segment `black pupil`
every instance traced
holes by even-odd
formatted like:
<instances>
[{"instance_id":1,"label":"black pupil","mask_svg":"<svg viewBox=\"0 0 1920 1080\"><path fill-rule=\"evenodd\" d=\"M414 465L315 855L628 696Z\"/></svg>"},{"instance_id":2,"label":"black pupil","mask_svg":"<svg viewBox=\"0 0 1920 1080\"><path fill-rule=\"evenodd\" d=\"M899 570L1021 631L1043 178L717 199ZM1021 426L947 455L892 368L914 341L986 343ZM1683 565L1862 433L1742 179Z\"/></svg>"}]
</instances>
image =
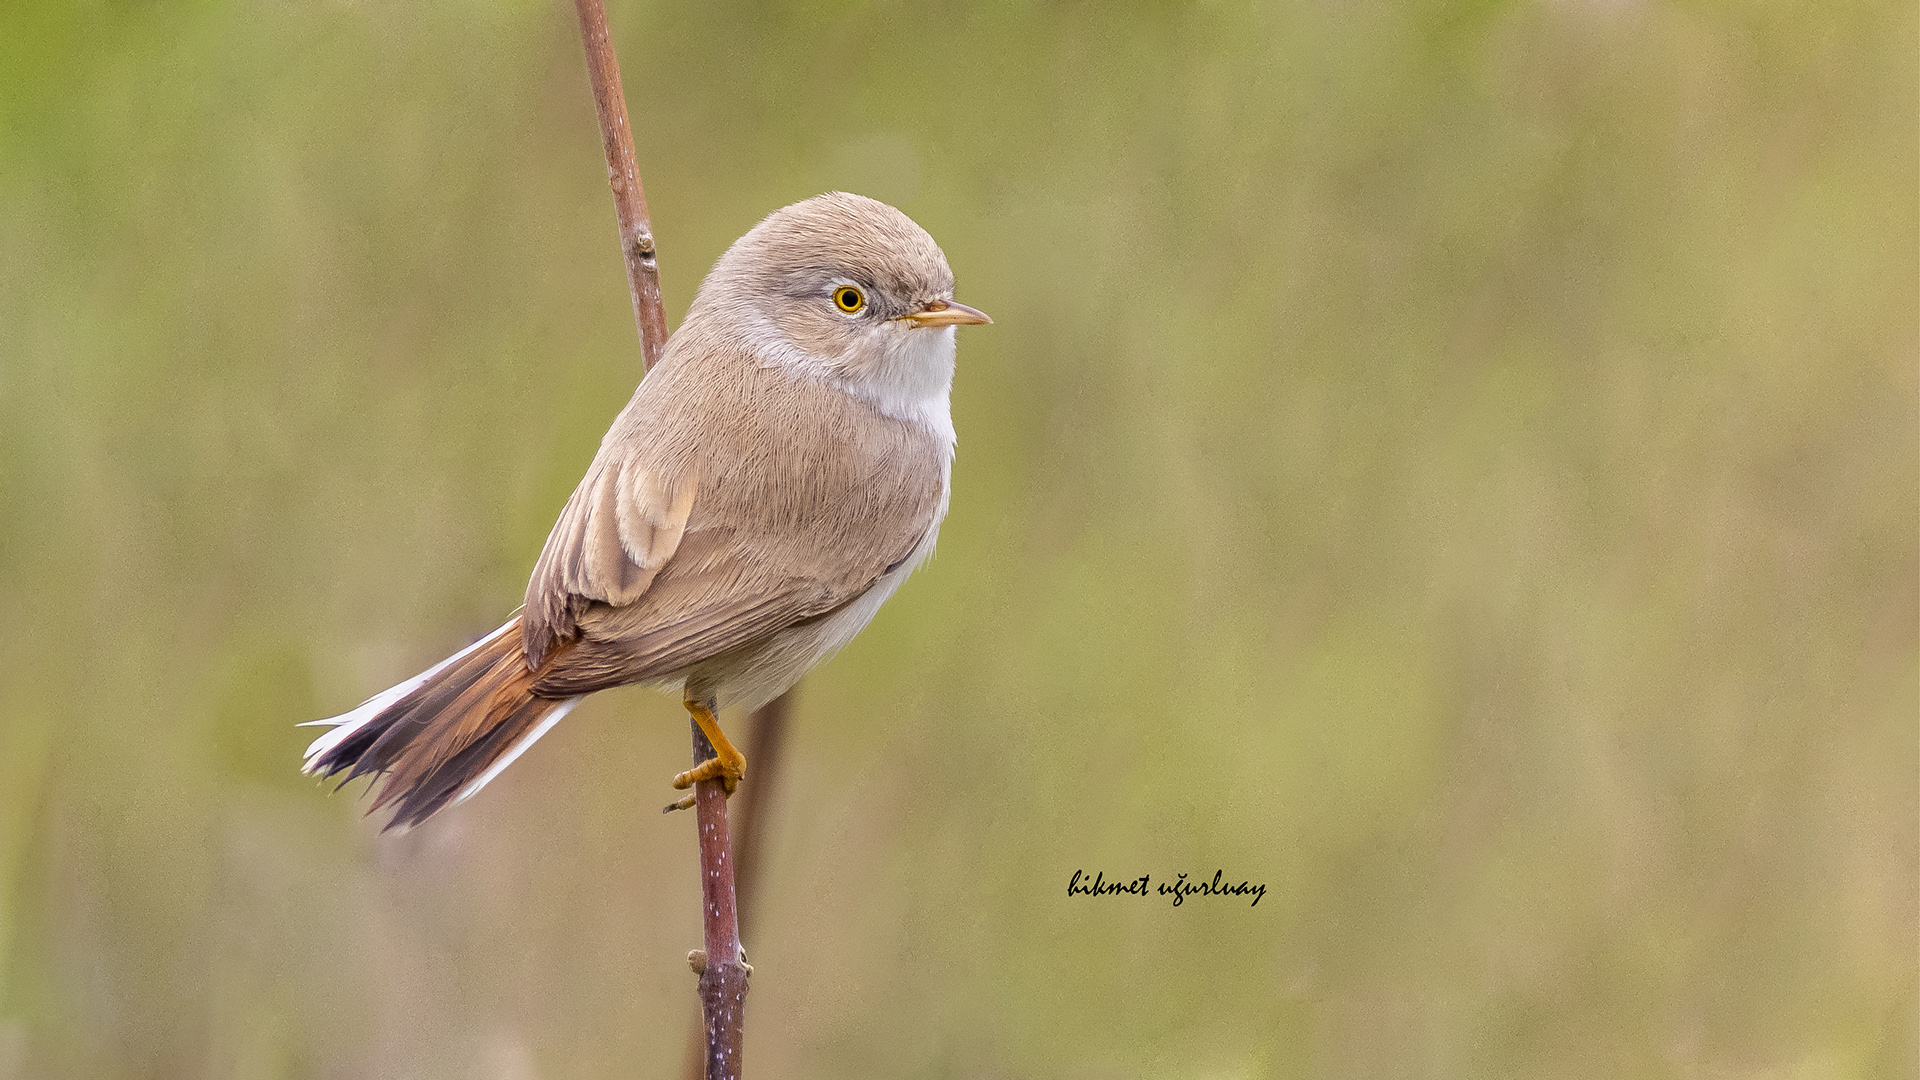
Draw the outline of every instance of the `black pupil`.
<instances>
[{"instance_id":1,"label":"black pupil","mask_svg":"<svg viewBox=\"0 0 1920 1080\"><path fill-rule=\"evenodd\" d=\"M843 289L839 294L839 301L842 307L850 309L859 305L859 294L851 289Z\"/></svg>"}]
</instances>

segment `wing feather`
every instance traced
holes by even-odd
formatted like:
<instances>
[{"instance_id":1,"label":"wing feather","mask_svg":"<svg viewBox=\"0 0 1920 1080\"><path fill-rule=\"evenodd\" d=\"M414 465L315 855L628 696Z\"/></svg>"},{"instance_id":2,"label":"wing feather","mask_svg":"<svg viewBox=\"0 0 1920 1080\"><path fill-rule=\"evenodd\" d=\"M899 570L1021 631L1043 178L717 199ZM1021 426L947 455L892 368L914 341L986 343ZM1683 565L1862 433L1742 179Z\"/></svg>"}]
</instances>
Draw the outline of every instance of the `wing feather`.
<instances>
[{"instance_id":1,"label":"wing feather","mask_svg":"<svg viewBox=\"0 0 1920 1080\"><path fill-rule=\"evenodd\" d=\"M690 472L670 482L638 464L614 459L597 460L566 505L535 568L529 588L529 601L541 600L540 618L526 620L524 633L528 659L537 669L558 636L551 629L572 623L591 601L620 608L640 600L681 542L695 499L698 481Z\"/></svg>"},{"instance_id":2,"label":"wing feather","mask_svg":"<svg viewBox=\"0 0 1920 1080\"><path fill-rule=\"evenodd\" d=\"M686 364L672 356L645 379L556 523L530 580L523 623L525 650L542 697L563 697L660 678L855 600L928 534L942 513L950 444L915 426L883 417L844 391L800 380L734 358L693 387Z\"/></svg>"}]
</instances>

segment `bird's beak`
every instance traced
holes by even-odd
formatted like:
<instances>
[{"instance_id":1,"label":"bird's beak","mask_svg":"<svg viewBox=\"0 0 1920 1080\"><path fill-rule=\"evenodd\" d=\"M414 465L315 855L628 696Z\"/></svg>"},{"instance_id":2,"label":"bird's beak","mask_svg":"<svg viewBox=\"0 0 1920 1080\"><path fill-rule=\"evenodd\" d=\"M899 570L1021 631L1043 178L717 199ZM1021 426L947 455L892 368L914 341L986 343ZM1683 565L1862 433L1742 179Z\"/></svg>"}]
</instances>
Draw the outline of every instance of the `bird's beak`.
<instances>
[{"instance_id":1,"label":"bird's beak","mask_svg":"<svg viewBox=\"0 0 1920 1080\"><path fill-rule=\"evenodd\" d=\"M919 327L937 327L959 325L991 324L993 320L983 312L961 303L936 299L928 302L921 311L900 317Z\"/></svg>"}]
</instances>

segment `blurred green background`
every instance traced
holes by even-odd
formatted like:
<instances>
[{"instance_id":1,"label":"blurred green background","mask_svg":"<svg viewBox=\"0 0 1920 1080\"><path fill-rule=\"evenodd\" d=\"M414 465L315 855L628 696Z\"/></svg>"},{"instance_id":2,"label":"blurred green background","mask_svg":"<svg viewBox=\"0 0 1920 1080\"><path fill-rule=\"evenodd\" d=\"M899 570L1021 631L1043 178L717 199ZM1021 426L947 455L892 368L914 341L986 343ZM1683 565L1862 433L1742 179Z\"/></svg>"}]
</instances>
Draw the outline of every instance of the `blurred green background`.
<instances>
[{"instance_id":1,"label":"blurred green background","mask_svg":"<svg viewBox=\"0 0 1920 1080\"><path fill-rule=\"evenodd\" d=\"M964 298L998 320L962 336L955 494L940 553L848 651L802 684L752 951L747 1065L758 1078L1914 1077L1920 780L1920 449L1916 417L1920 56L1913 3L1507 2L614 4L613 17L674 319L722 248L772 208L835 187L896 202L944 243ZM597 696L478 799L399 839L297 772L305 719L336 713L489 630L515 605L548 527L637 376L637 351L571 6L540 0L14 3L0 4L0 1078L613 1077L677 1075L695 1007L683 953L699 941L692 820L657 813L689 744L677 702L639 690ZM1264 901L1067 898L1073 870L1264 881Z\"/></svg>"}]
</instances>

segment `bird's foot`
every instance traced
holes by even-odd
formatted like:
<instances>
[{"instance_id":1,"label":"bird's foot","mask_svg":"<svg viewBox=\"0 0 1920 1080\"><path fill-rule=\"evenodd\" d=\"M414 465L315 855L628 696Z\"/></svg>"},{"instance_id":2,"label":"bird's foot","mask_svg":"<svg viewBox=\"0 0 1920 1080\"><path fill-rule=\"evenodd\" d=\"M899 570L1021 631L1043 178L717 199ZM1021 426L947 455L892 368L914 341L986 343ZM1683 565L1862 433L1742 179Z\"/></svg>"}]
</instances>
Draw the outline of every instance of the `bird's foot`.
<instances>
[{"instance_id":1,"label":"bird's foot","mask_svg":"<svg viewBox=\"0 0 1920 1080\"><path fill-rule=\"evenodd\" d=\"M720 779L728 796L733 794L744 775L745 758L725 737L710 706L703 702L686 701L686 707L715 749L715 756L703 761L690 770L677 774L671 783L675 789L689 789L701 781ZM692 793L663 808L663 812L687 809L695 805Z\"/></svg>"},{"instance_id":2,"label":"bird's foot","mask_svg":"<svg viewBox=\"0 0 1920 1080\"><path fill-rule=\"evenodd\" d=\"M692 769L678 774L673 779L672 786L677 789L687 789L699 782L718 778L723 780L727 793L731 795L744 775L745 759L737 750L727 746L716 751L716 756L703 761Z\"/></svg>"},{"instance_id":3,"label":"bird's foot","mask_svg":"<svg viewBox=\"0 0 1920 1080\"><path fill-rule=\"evenodd\" d=\"M686 789L703 780L718 779L723 781L725 794L730 797L734 793L743 774L739 772L729 773L719 757L708 759L693 769L677 774L671 785L677 789ZM663 814L693 808L697 797L690 791L686 796L663 807ZM742 758L740 765L745 765Z\"/></svg>"}]
</instances>

